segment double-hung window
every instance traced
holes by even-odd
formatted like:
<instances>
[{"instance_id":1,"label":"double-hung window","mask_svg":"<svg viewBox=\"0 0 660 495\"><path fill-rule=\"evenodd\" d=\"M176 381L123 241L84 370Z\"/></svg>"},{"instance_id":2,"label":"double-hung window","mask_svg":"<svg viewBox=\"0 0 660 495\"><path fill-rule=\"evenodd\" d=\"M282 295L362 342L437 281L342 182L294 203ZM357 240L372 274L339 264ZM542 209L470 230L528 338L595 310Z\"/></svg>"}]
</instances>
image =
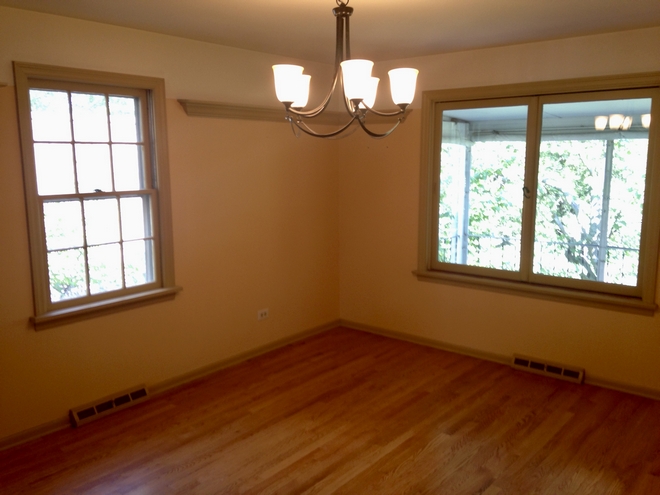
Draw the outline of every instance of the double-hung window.
<instances>
[{"instance_id":1,"label":"double-hung window","mask_svg":"<svg viewBox=\"0 0 660 495\"><path fill-rule=\"evenodd\" d=\"M15 71L32 262L36 325L49 324L170 295L176 292L173 277L166 138L165 137L163 80L16 63Z\"/></svg>"},{"instance_id":2,"label":"double-hung window","mask_svg":"<svg viewBox=\"0 0 660 495\"><path fill-rule=\"evenodd\" d=\"M419 278L476 285L607 305L611 304L647 310L654 310L659 228L660 169L657 131L660 120L660 73L646 75L431 92L425 92L420 229Z\"/></svg>"}]
</instances>

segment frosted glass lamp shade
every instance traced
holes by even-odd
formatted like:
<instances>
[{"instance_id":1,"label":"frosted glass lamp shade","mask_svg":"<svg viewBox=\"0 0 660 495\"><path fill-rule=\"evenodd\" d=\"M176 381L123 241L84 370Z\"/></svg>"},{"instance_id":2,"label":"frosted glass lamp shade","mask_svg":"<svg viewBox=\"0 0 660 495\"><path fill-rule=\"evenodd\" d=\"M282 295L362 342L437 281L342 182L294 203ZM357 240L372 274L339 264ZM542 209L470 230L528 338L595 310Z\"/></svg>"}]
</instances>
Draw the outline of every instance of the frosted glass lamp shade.
<instances>
[{"instance_id":1,"label":"frosted glass lamp shade","mask_svg":"<svg viewBox=\"0 0 660 495\"><path fill-rule=\"evenodd\" d=\"M368 89L368 93L367 95L360 104L360 108L365 108L365 106L370 108L374 108L375 101L377 94L377 90L380 79L375 77L370 77L367 85Z\"/></svg>"},{"instance_id":2,"label":"frosted glass lamp shade","mask_svg":"<svg viewBox=\"0 0 660 495\"><path fill-rule=\"evenodd\" d=\"M350 100L364 100L370 95L370 85L372 85L371 76L371 71L374 63L368 60L354 59L341 62L341 65L345 96Z\"/></svg>"},{"instance_id":3,"label":"frosted glass lamp shade","mask_svg":"<svg viewBox=\"0 0 660 495\"><path fill-rule=\"evenodd\" d=\"M311 76L309 75L303 74L298 78L297 83L299 86L296 92L296 99L291 106L294 108L302 108L306 106L308 101L309 95Z\"/></svg>"},{"instance_id":4,"label":"frosted glass lamp shade","mask_svg":"<svg viewBox=\"0 0 660 495\"><path fill-rule=\"evenodd\" d=\"M623 121L621 125L621 129L624 130L629 130L632 125L632 117L628 116L626 116Z\"/></svg>"},{"instance_id":5,"label":"frosted glass lamp shade","mask_svg":"<svg viewBox=\"0 0 660 495\"><path fill-rule=\"evenodd\" d=\"M302 82L303 74L303 67L295 65L282 64L272 66L274 75L276 93L277 97L280 102L300 102L304 99L306 105L306 97L300 93L304 90L304 83ZM307 83L307 92L309 88L309 83Z\"/></svg>"},{"instance_id":6,"label":"frosted glass lamp shade","mask_svg":"<svg viewBox=\"0 0 660 495\"><path fill-rule=\"evenodd\" d=\"M609 116L609 125L610 129L615 130L619 130L621 129L624 122L624 116L621 114L613 114Z\"/></svg>"},{"instance_id":7,"label":"frosted glass lamp shade","mask_svg":"<svg viewBox=\"0 0 660 495\"><path fill-rule=\"evenodd\" d=\"M596 118L595 116L595 121L594 125L596 130L601 131L605 130L607 126L608 122L608 116L597 116Z\"/></svg>"},{"instance_id":8,"label":"frosted glass lamp shade","mask_svg":"<svg viewBox=\"0 0 660 495\"><path fill-rule=\"evenodd\" d=\"M407 68L392 69L388 72L390 79L390 83L392 98L395 104L400 105L402 104L407 105L413 102L415 92L417 75L419 71L417 69Z\"/></svg>"},{"instance_id":9,"label":"frosted glass lamp shade","mask_svg":"<svg viewBox=\"0 0 660 495\"><path fill-rule=\"evenodd\" d=\"M650 127L651 119L651 114L642 114L641 117L642 124L644 128L648 128Z\"/></svg>"}]
</instances>

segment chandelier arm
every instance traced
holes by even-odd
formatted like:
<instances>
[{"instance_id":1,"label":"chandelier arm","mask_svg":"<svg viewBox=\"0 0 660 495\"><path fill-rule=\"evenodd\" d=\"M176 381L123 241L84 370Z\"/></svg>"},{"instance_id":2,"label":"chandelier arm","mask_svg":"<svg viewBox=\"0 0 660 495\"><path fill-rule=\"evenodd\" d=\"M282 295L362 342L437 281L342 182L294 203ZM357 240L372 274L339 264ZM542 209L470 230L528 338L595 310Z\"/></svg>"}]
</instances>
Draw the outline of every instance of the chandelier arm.
<instances>
[{"instance_id":1,"label":"chandelier arm","mask_svg":"<svg viewBox=\"0 0 660 495\"><path fill-rule=\"evenodd\" d=\"M359 107L357 104L354 106L353 102L346 97L344 90L343 77L340 81L340 85L341 91L343 96L344 106L349 115L355 116L359 115Z\"/></svg>"},{"instance_id":2,"label":"chandelier arm","mask_svg":"<svg viewBox=\"0 0 660 495\"><path fill-rule=\"evenodd\" d=\"M392 117L404 114L406 110L406 107L403 107L396 111L392 112L381 112L374 109L370 107L363 103L363 104L368 112L383 117ZM405 117L401 118L405 120Z\"/></svg>"},{"instance_id":3,"label":"chandelier arm","mask_svg":"<svg viewBox=\"0 0 660 495\"><path fill-rule=\"evenodd\" d=\"M384 133L376 133L367 128L362 119L357 119L359 124L366 133L370 136L374 138L384 138L390 135L399 125L404 119L400 118L393 127Z\"/></svg>"},{"instance_id":4,"label":"chandelier arm","mask_svg":"<svg viewBox=\"0 0 660 495\"><path fill-rule=\"evenodd\" d=\"M307 111L297 110L293 108L289 105L285 104L286 112L305 118L310 118L315 117L321 114L327 107L336 87L339 76L339 69L337 69L335 73L334 79L330 90L320 105L313 109Z\"/></svg>"},{"instance_id":5,"label":"chandelier arm","mask_svg":"<svg viewBox=\"0 0 660 495\"><path fill-rule=\"evenodd\" d=\"M289 116L289 121L293 124L299 129L307 134L315 137L330 138L338 135L345 131L357 118L357 116L353 116L349 122L337 130L330 133L319 133L315 131L309 127L302 121L298 121L290 117Z\"/></svg>"}]
</instances>

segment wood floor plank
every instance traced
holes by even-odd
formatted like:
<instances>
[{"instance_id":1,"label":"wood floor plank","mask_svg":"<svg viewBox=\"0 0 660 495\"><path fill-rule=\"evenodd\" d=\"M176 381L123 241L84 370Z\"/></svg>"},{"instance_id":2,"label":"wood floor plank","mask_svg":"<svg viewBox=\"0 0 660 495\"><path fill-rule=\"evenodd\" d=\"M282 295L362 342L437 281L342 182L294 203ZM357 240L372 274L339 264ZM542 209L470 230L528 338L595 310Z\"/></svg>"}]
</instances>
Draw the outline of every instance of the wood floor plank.
<instances>
[{"instance_id":1,"label":"wood floor plank","mask_svg":"<svg viewBox=\"0 0 660 495\"><path fill-rule=\"evenodd\" d=\"M660 402L631 395L525 373L497 364L340 327L249 360L82 427L64 431L0 452L0 493L133 495L158 494L349 494L538 495L577 494L641 495L660 494Z\"/></svg>"}]
</instances>

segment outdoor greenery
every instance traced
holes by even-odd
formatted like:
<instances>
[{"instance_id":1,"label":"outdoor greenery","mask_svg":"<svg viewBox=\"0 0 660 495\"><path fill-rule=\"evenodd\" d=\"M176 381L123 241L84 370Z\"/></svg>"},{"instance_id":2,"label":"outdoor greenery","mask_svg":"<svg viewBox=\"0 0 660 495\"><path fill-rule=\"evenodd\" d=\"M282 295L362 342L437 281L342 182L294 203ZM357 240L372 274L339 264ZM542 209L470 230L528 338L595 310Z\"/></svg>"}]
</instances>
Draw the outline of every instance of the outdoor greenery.
<instances>
[{"instance_id":1,"label":"outdoor greenery","mask_svg":"<svg viewBox=\"0 0 660 495\"><path fill-rule=\"evenodd\" d=\"M535 239L535 273L632 285L636 285L644 189L647 140L616 139L609 142L612 149L612 166L610 178L605 174L606 154L608 141L548 141L541 145ZM608 179L610 192L606 194Z\"/></svg>"},{"instance_id":2,"label":"outdoor greenery","mask_svg":"<svg viewBox=\"0 0 660 495\"><path fill-rule=\"evenodd\" d=\"M630 285L636 285L639 251L648 139L609 139L611 150L611 174L606 173L608 139L590 139L581 140L550 140L542 142L540 151L534 244L534 273ZM523 189L525 149L524 141L486 141L472 143L469 150L465 144L445 143L442 147L440 187L438 261L509 270L519 270L523 198L530 193ZM470 153L470 170L467 188L465 181L466 153Z\"/></svg>"},{"instance_id":3,"label":"outdoor greenery","mask_svg":"<svg viewBox=\"0 0 660 495\"><path fill-rule=\"evenodd\" d=\"M474 143L471 147L471 169L466 193L465 162L466 146L457 144L445 144L442 149L442 167L440 191L440 226L439 261L458 263L508 270L518 270L520 263L520 242L522 219L522 185L524 181L524 166L525 146L524 142L487 141ZM467 226L467 236L462 235L462 229ZM464 239L466 245L461 254L461 244ZM463 203L466 199L469 203L466 209ZM464 219L464 211L468 211L468 218Z\"/></svg>"}]
</instances>

